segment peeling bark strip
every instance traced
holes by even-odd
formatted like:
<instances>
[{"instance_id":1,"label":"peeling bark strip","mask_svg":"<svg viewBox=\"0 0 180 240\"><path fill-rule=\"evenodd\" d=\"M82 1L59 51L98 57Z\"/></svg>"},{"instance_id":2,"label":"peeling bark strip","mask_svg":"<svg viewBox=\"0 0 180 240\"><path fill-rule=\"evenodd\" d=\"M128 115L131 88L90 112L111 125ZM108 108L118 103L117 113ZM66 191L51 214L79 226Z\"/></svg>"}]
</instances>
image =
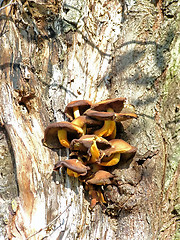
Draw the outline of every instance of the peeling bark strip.
<instances>
[{"instance_id":1,"label":"peeling bark strip","mask_svg":"<svg viewBox=\"0 0 180 240\"><path fill-rule=\"evenodd\" d=\"M11 239L26 239L41 229L45 229L30 239L89 239L136 239L159 239L163 240L179 238L177 222L179 211L178 205L179 177L179 112L177 108L179 104L179 59L177 55L179 44L177 29L178 17L178 1L79 1L66 0L62 1L44 0L23 1L17 0L7 7L3 8L8 2L2 1L0 8L0 45L1 49L0 60L0 119L1 123L0 132L0 160L0 185L3 189L0 193L0 236L5 236ZM68 151L53 152L43 146L42 141L44 128L51 122L61 121L65 120L64 110L68 102L78 99L88 99L93 103L109 97L126 97L130 103L134 104L139 117L120 137L139 149L140 160L130 165L125 164L118 169L113 170L120 185L106 187L106 195L110 202L105 210L98 206L91 213L88 209L89 203L88 197L84 194L82 186L76 179L69 177L62 171L60 176L52 174L54 162L67 159ZM13 174L10 162L10 157L15 163L14 171L17 176L11 183L11 187L5 186L4 182L9 182ZM53 228L45 228L68 207L72 200L72 205L57 220ZM7 209L11 204L11 212Z\"/></svg>"}]
</instances>

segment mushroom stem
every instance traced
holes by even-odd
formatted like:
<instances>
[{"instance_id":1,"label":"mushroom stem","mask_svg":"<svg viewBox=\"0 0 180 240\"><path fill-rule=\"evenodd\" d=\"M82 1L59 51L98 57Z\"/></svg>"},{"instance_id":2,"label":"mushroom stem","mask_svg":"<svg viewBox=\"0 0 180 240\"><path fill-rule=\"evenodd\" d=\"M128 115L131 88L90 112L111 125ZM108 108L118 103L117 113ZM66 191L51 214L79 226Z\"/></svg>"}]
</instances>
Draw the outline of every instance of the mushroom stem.
<instances>
[{"instance_id":1,"label":"mushroom stem","mask_svg":"<svg viewBox=\"0 0 180 240\"><path fill-rule=\"evenodd\" d=\"M91 197L91 202L90 207L91 211L95 206L97 202L98 204L98 199L99 201L98 197L97 192L94 188L92 184L91 186L90 183L88 187L89 189L89 194Z\"/></svg>"},{"instance_id":2,"label":"mushroom stem","mask_svg":"<svg viewBox=\"0 0 180 240\"><path fill-rule=\"evenodd\" d=\"M83 134L81 135L85 135L86 133L87 127L85 123L82 129L83 130Z\"/></svg>"},{"instance_id":3,"label":"mushroom stem","mask_svg":"<svg viewBox=\"0 0 180 240\"><path fill-rule=\"evenodd\" d=\"M68 140L67 139L67 131L63 129L59 129L61 130L58 130L58 138L62 146L66 147L67 148L71 147L70 146L70 144Z\"/></svg>"},{"instance_id":4,"label":"mushroom stem","mask_svg":"<svg viewBox=\"0 0 180 240\"><path fill-rule=\"evenodd\" d=\"M80 176L81 175L77 173L68 168L67 169L67 173L69 176L76 177L76 178Z\"/></svg>"},{"instance_id":5,"label":"mushroom stem","mask_svg":"<svg viewBox=\"0 0 180 240\"><path fill-rule=\"evenodd\" d=\"M97 162L97 161L99 158L100 154L95 141L93 141L93 145L92 143L90 150L91 154L91 160L90 158L91 163Z\"/></svg>"},{"instance_id":6,"label":"mushroom stem","mask_svg":"<svg viewBox=\"0 0 180 240\"><path fill-rule=\"evenodd\" d=\"M79 108L77 107L73 107L74 118L76 118L80 116Z\"/></svg>"},{"instance_id":7,"label":"mushroom stem","mask_svg":"<svg viewBox=\"0 0 180 240\"><path fill-rule=\"evenodd\" d=\"M102 204L107 202L105 200L103 194L100 189L98 189L97 194L98 195L100 200L98 201Z\"/></svg>"},{"instance_id":8,"label":"mushroom stem","mask_svg":"<svg viewBox=\"0 0 180 240\"><path fill-rule=\"evenodd\" d=\"M116 134L116 125L115 121L111 121L110 123L110 127L104 135L104 137L107 137L112 135L115 129L115 136ZM114 138L114 137L113 136L113 138Z\"/></svg>"},{"instance_id":9,"label":"mushroom stem","mask_svg":"<svg viewBox=\"0 0 180 240\"><path fill-rule=\"evenodd\" d=\"M114 130L114 129L116 126L114 121L112 120L105 120L104 124L102 128L96 131L95 132L94 134L101 137L101 136L105 136L106 137L110 135L111 135ZM112 108L108 108L107 111L108 112L114 112Z\"/></svg>"},{"instance_id":10,"label":"mushroom stem","mask_svg":"<svg viewBox=\"0 0 180 240\"><path fill-rule=\"evenodd\" d=\"M108 140L115 139L116 135L116 124L115 122L115 126L113 131L109 136Z\"/></svg>"},{"instance_id":11,"label":"mushroom stem","mask_svg":"<svg viewBox=\"0 0 180 240\"><path fill-rule=\"evenodd\" d=\"M86 133L86 127L87 129L86 124L86 123L84 118L79 118L81 117L83 117L82 116L78 117L74 117L76 118L71 122L82 129L82 135L85 135ZM74 116L79 116L77 115L75 114ZM77 114L77 111L76 112Z\"/></svg>"},{"instance_id":12,"label":"mushroom stem","mask_svg":"<svg viewBox=\"0 0 180 240\"><path fill-rule=\"evenodd\" d=\"M98 202L103 205L103 203L107 203L106 202L102 193L100 189L96 190L94 189L92 185L90 185L89 190L89 195L91 196L91 200L90 209L93 209Z\"/></svg>"},{"instance_id":13,"label":"mushroom stem","mask_svg":"<svg viewBox=\"0 0 180 240\"><path fill-rule=\"evenodd\" d=\"M111 125L111 120L105 120L104 124L102 128L94 132L94 134L100 137L105 135L110 127Z\"/></svg>"},{"instance_id":14,"label":"mushroom stem","mask_svg":"<svg viewBox=\"0 0 180 240\"><path fill-rule=\"evenodd\" d=\"M109 158L108 156L108 158L104 158L105 161L103 161L100 163L99 164L99 165L104 166L113 166L117 164L119 162L120 158L120 153L114 153L116 154L112 154L114 155L110 157L110 161Z\"/></svg>"}]
</instances>

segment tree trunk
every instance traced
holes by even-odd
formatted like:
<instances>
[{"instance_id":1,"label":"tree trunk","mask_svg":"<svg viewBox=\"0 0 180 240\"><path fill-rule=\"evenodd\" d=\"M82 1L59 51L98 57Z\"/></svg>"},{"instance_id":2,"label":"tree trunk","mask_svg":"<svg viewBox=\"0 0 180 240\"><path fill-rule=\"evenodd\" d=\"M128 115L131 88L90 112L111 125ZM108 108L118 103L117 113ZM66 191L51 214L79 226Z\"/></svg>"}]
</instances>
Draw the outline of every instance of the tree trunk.
<instances>
[{"instance_id":1,"label":"tree trunk","mask_svg":"<svg viewBox=\"0 0 180 240\"><path fill-rule=\"evenodd\" d=\"M1 48L0 63L0 106L1 110L0 145L0 187L0 224L1 238L10 239L107 239L149 239L179 239L178 223L180 212L179 194L180 184L178 180L179 174L179 127L180 101L179 80L180 72L179 67L180 59L178 54L180 41L178 37L178 1L167 0L163 1L83 1L68 0L60 1L50 0L46 1L42 0L24 1L17 0L4 8L5 1L1 1L0 22L0 44ZM69 153L67 149L55 150L49 149L43 145L44 130L49 123L65 120L64 109L68 102L78 99L86 99L94 102L115 97L127 97L127 102L134 105L138 118L119 136L139 150L131 163L121 164L111 170L119 184L105 186L103 191L106 202L104 206L97 204L93 210L89 210L90 199L84 187L76 178L70 177L63 171L59 174L53 172L53 166L59 160L66 159Z\"/></svg>"}]
</instances>

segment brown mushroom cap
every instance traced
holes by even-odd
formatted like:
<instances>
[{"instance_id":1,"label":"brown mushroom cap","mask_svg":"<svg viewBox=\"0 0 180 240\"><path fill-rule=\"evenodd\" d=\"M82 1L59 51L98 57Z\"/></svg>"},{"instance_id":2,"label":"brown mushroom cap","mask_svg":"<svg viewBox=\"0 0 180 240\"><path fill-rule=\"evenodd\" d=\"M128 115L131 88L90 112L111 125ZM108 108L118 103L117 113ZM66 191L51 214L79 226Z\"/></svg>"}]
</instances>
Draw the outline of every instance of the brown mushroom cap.
<instances>
[{"instance_id":1,"label":"brown mushroom cap","mask_svg":"<svg viewBox=\"0 0 180 240\"><path fill-rule=\"evenodd\" d=\"M87 184L103 185L111 184L112 183L111 178L113 178L113 175L112 174L108 172L103 170L100 170L96 172L92 178L86 181Z\"/></svg>"},{"instance_id":2,"label":"brown mushroom cap","mask_svg":"<svg viewBox=\"0 0 180 240\"><path fill-rule=\"evenodd\" d=\"M49 124L46 128L44 134L43 144L48 147L51 148L61 148L62 146L59 141L58 136L58 130L63 129L64 129L68 132L74 136L72 137L76 137L76 138L82 135L83 131L81 128L69 122L64 121L62 122L58 122Z\"/></svg>"},{"instance_id":3,"label":"brown mushroom cap","mask_svg":"<svg viewBox=\"0 0 180 240\"><path fill-rule=\"evenodd\" d=\"M102 121L107 120L113 120L115 116L114 112L100 112L95 110L89 109L84 113L84 114L92 118L94 118Z\"/></svg>"},{"instance_id":4,"label":"brown mushroom cap","mask_svg":"<svg viewBox=\"0 0 180 240\"><path fill-rule=\"evenodd\" d=\"M137 118L137 116L135 112L135 107L133 105L129 104L125 104L123 109L122 110L120 115L116 114L118 115L114 118L116 118L116 122L121 122L122 125L124 129L127 129L131 124L133 118ZM126 121L122 120L122 117L125 118Z\"/></svg>"},{"instance_id":5,"label":"brown mushroom cap","mask_svg":"<svg viewBox=\"0 0 180 240\"><path fill-rule=\"evenodd\" d=\"M104 150L111 147L111 144L105 139L101 137L99 137L95 135L85 135L83 136L82 136L78 139L74 139L71 141L70 148L72 150L76 150L84 152L87 152L91 147L93 143L93 141L96 141L96 146L97 144L98 149L103 150Z\"/></svg>"},{"instance_id":6,"label":"brown mushroom cap","mask_svg":"<svg viewBox=\"0 0 180 240\"><path fill-rule=\"evenodd\" d=\"M137 118L137 115L134 113L116 113L115 116L115 121L118 122L124 121L127 120L135 118Z\"/></svg>"},{"instance_id":7,"label":"brown mushroom cap","mask_svg":"<svg viewBox=\"0 0 180 240\"><path fill-rule=\"evenodd\" d=\"M92 103L91 101L85 100L75 100L77 101L73 101L68 104L65 109L65 113L68 118L72 121L74 118L73 108L76 107L78 107L80 112L80 115L82 115L87 109L91 107Z\"/></svg>"},{"instance_id":8,"label":"brown mushroom cap","mask_svg":"<svg viewBox=\"0 0 180 240\"><path fill-rule=\"evenodd\" d=\"M102 101L101 101L97 103L92 105L91 107L93 110L100 111L107 111L108 108L112 108L114 111L114 112L118 113L119 112L123 109L124 103L126 99L127 98L120 97L122 98L109 99Z\"/></svg>"},{"instance_id":9,"label":"brown mushroom cap","mask_svg":"<svg viewBox=\"0 0 180 240\"><path fill-rule=\"evenodd\" d=\"M105 155L110 156L110 155L118 152L122 153L130 151L135 148L128 143L121 139L113 139L108 142L110 143L112 147L108 149L104 150L105 154Z\"/></svg>"},{"instance_id":10,"label":"brown mushroom cap","mask_svg":"<svg viewBox=\"0 0 180 240\"><path fill-rule=\"evenodd\" d=\"M57 162L54 166L54 170L58 170L61 167L65 167L81 175L82 176L86 175L88 170L90 170L90 167L89 166L85 166L82 162L76 159L70 159L66 160Z\"/></svg>"},{"instance_id":11,"label":"brown mushroom cap","mask_svg":"<svg viewBox=\"0 0 180 240\"><path fill-rule=\"evenodd\" d=\"M108 142L113 146L111 148L104 150L104 154L107 156L109 156L113 154L118 152L121 153L121 160L127 160L134 157L135 153L136 153L137 149L126 142L124 140L120 139L113 139Z\"/></svg>"}]
</instances>

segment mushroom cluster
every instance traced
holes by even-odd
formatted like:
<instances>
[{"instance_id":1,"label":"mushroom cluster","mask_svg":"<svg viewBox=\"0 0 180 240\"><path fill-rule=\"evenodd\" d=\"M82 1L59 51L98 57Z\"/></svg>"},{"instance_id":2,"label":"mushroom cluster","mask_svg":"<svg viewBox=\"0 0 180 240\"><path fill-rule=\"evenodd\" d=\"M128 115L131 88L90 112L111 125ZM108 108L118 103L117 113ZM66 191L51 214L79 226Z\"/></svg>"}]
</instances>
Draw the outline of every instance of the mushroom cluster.
<instances>
[{"instance_id":1,"label":"mushroom cluster","mask_svg":"<svg viewBox=\"0 0 180 240\"><path fill-rule=\"evenodd\" d=\"M137 115L133 112L126 111L124 106L126 99L124 98L117 98L115 99L108 99L94 104L87 100L83 100L73 101L68 104L65 109L65 113L69 120L67 121L58 122L49 124L45 130L43 144L50 148L60 148L64 147L70 149L69 159L57 162L54 166L54 170L57 171L62 167L66 169L69 176L75 177L85 184L85 188L91 197L91 202L90 206L91 210L95 206L97 202L105 203L102 191L102 185L113 184L113 174L111 174L111 168L119 163L120 160L129 160L136 154L136 148L132 146L123 140L117 138L117 124L130 119L137 118Z\"/></svg>"}]
</instances>

